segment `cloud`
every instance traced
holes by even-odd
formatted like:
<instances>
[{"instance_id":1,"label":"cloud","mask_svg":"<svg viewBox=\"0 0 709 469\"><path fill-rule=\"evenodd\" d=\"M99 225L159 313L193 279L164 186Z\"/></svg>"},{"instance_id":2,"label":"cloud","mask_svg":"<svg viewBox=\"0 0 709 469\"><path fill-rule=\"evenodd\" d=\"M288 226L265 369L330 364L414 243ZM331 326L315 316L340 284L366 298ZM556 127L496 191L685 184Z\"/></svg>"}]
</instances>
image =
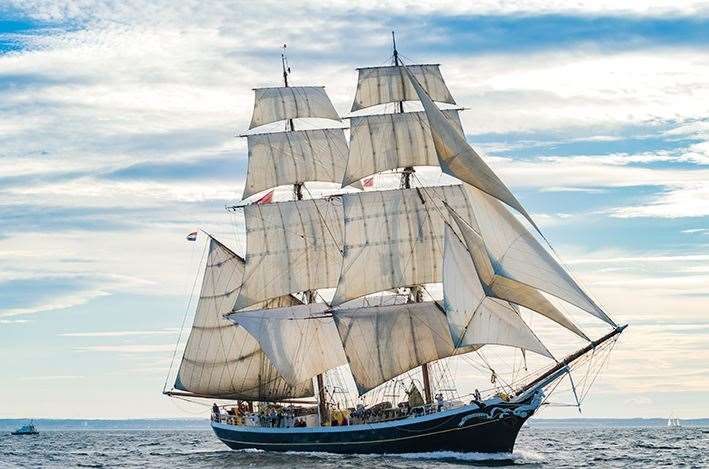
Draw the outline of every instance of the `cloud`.
<instances>
[{"instance_id":1,"label":"cloud","mask_svg":"<svg viewBox=\"0 0 709 469\"><path fill-rule=\"evenodd\" d=\"M83 352L96 352L107 353L130 354L145 354L171 352L175 351L175 344L126 344L124 345L106 345L88 346L76 347L75 350Z\"/></svg>"},{"instance_id":2,"label":"cloud","mask_svg":"<svg viewBox=\"0 0 709 469\"><path fill-rule=\"evenodd\" d=\"M165 329L161 330L131 331L113 331L91 332L83 332L61 333L57 336L68 337L124 337L133 336L156 335L174 335L180 332L176 329Z\"/></svg>"}]
</instances>

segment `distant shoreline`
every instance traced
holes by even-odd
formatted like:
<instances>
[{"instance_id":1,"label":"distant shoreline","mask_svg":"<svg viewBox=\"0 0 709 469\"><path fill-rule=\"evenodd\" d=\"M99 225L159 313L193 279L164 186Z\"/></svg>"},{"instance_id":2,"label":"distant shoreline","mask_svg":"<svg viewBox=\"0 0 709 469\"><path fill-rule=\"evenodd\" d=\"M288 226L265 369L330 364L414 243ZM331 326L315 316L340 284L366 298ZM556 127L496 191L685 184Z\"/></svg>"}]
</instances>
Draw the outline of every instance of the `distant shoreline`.
<instances>
[{"instance_id":1,"label":"distant shoreline","mask_svg":"<svg viewBox=\"0 0 709 469\"><path fill-rule=\"evenodd\" d=\"M69 430L73 431L120 430L202 430L210 428L209 418L165 418L143 419L55 419L33 418L35 425L42 431L56 431ZM546 418L532 419L528 421L529 427L561 428L580 427L591 428L624 427L666 427L667 418L657 418L564 418L554 419ZM15 418L11 419L0 419L0 432L15 430L18 427L27 422L30 418L22 419ZM709 427L709 418L701 418L697 419L681 419L681 425L688 427Z\"/></svg>"}]
</instances>

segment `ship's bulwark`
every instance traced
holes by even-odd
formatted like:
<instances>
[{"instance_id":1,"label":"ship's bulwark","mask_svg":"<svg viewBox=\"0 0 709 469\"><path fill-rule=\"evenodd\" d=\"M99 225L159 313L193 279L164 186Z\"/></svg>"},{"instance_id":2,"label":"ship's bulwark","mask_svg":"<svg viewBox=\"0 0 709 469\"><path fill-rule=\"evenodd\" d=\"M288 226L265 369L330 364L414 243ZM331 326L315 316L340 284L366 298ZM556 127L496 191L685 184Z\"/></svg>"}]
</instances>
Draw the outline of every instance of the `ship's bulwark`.
<instances>
[{"instance_id":1,"label":"ship's bulwark","mask_svg":"<svg viewBox=\"0 0 709 469\"><path fill-rule=\"evenodd\" d=\"M375 454L413 453L442 451L494 453L501 452L512 452L519 430L529 416L520 417L511 413L505 416L497 417L481 414L479 409L470 409L462 412L443 412L433 416L395 421L388 424L356 425L345 427L304 428L298 429L247 427L240 427L212 422L212 427L218 438L232 449L254 448L269 451L287 451Z\"/></svg>"}]
</instances>

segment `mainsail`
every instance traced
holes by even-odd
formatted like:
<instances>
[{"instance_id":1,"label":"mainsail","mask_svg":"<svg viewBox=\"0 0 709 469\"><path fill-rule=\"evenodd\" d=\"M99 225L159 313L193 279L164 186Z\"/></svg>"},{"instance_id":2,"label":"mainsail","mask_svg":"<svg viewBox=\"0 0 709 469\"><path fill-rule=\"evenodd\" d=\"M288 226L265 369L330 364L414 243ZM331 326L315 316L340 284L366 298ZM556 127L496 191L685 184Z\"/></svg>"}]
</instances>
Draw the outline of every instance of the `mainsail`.
<instances>
[{"instance_id":1,"label":"mainsail","mask_svg":"<svg viewBox=\"0 0 709 469\"><path fill-rule=\"evenodd\" d=\"M176 379L175 388L199 395L226 398L264 401L313 396L312 382L308 380L292 384L285 380L265 354L258 341L242 327L237 327L222 316L230 312L244 272L244 264L242 259L214 238L210 239L202 286L193 324ZM271 301L261 307L273 307L299 304L298 300L291 296L285 296Z\"/></svg>"},{"instance_id":2,"label":"mainsail","mask_svg":"<svg viewBox=\"0 0 709 469\"><path fill-rule=\"evenodd\" d=\"M455 351L445 316L439 307L433 302L403 304L343 309L334 309L332 313L359 393L363 394L399 375L426 363L452 356Z\"/></svg>"}]
</instances>

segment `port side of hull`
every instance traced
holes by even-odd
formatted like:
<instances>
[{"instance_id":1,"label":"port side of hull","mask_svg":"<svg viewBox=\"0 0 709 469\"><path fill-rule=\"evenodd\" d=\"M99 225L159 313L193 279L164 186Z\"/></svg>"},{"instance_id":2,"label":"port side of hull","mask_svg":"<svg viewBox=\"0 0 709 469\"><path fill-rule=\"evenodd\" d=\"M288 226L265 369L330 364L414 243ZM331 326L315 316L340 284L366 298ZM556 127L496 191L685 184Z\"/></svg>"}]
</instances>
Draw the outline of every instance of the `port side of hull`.
<instances>
[{"instance_id":1,"label":"port side of hull","mask_svg":"<svg viewBox=\"0 0 709 469\"><path fill-rule=\"evenodd\" d=\"M519 413L505 408L487 409L484 413L474 406L466 406L458 409L416 418L409 418L391 422L355 425L340 427L280 428L242 427L213 422L212 426L216 436L232 449L243 449L252 448L270 451L287 451L376 454L412 453L442 451L471 452L512 452L519 430L532 412Z\"/></svg>"}]
</instances>

